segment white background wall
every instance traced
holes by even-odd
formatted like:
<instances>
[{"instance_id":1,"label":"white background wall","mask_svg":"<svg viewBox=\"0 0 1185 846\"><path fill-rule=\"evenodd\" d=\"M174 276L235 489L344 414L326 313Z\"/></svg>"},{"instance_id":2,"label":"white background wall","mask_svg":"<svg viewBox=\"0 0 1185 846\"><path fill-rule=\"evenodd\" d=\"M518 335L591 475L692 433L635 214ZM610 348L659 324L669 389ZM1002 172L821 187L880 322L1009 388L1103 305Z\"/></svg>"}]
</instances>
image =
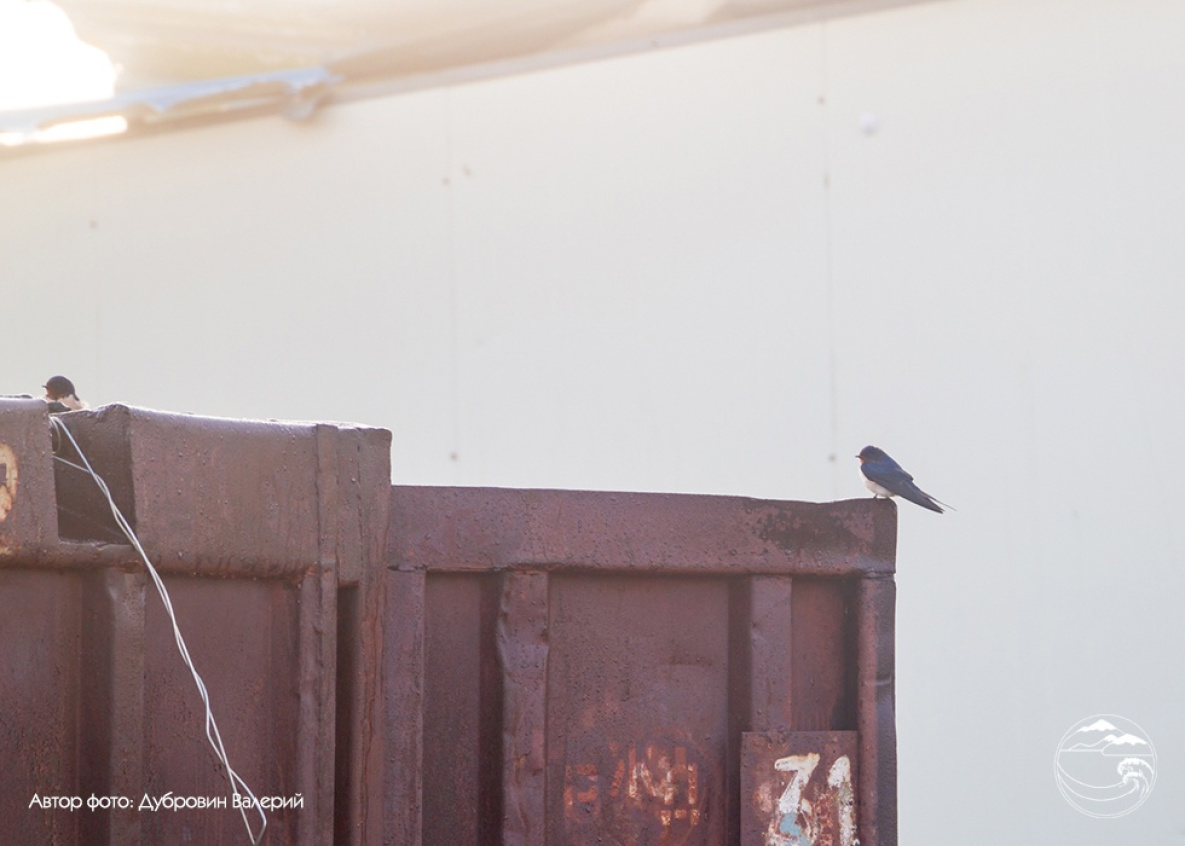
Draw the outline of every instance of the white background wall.
<instances>
[{"instance_id":1,"label":"white background wall","mask_svg":"<svg viewBox=\"0 0 1185 846\"><path fill-rule=\"evenodd\" d=\"M215 415L354 420L392 428L395 482L679 491L815 500L864 496L852 455L870 441L885 448L958 512L941 516L901 506L897 648L901 843L1185 843L1185 586L1181 494L1185 361L1185 5L1175 0L952 0L656 53L330 108L309 125L267 119L0 160L0 289L4 320L0 392L34 391L53 372L70 374L84 397ZM1052 779L1055 745L1076 720L1103 711L1135 719L1157 744L1160 780L1146 805L1120 820L1090 820L1065 804Z\"/></svg>"}]
</instances>

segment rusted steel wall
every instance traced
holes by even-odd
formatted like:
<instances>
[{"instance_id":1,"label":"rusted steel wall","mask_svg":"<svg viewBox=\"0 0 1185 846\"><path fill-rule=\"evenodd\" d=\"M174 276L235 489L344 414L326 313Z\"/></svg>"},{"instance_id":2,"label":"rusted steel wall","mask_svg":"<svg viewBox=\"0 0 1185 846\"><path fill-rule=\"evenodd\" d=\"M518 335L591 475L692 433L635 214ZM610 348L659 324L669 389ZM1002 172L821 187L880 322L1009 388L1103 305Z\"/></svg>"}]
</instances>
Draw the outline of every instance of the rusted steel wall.
<instances>
[{"instance_id":1,"label":"rusted steel wall","mask_svg":"<svg viewBox=\"0 0 1185 846\"><path fill-rule=\"evenodd\" d=\"M62 416L110 488L166 583L191 656L205 681L230 762L259 797L302 798L302 807L269 812L268 843L380 843L383 835L383 727L377 684L383 638L383 569L389 486L389 434L383 430L207 419L110 406ZM0 505L0 761L0 843L246 843L248 834L234 809L144 810L143 797L227 797L228 785L205 741L204 708L177 651L171 626L145 570L115 527L92 479L53 460L46 406L38 401L0 401ZM29 807L33 797L88 797L126 797L132 807L114 810Z\"/></svg>"},{"instance_id":2,"label":"rusted steel wall","mask_svg":"<svg viewBox=\"0 0 1185 846\"><path fill-rule=\"evenodd\" d=\"M891 503L866 500L818 505L697 496L389 487L389 433L374 429L205 419L111 406L63 416L162 572L191 654L206 683L232 765L260 797L301 798L301 805L270 812L267 844L763 844L778 846L805 832L817 846L896 843L892 644L895 511ZM152 584L87 476L54 460L52 431L42 402L0 401L0 751L0 843L114 844L247 842L234 809L147 810L143 799L226 797L229 788L205 742L204 713ZM126 799L123 809L42 807L32 797ZM76 458L59 437L58 453Z\"/></svg>"},{"instance_id":3,"label":"rusted steel wall","mask_svg":"<svg viewBox=\"0 0 1185 846\"><path fill-rule=\"evenodd\" d=\"M387 710L388 843L624 844L789 844L794 831L814 833L816 846L890 846L896 842L893 689L893 580L896 516L891 502L864 500L819 505L722 497L397 487L391 495L387 619L383 687Z\"/></svg>"}]
</instances>

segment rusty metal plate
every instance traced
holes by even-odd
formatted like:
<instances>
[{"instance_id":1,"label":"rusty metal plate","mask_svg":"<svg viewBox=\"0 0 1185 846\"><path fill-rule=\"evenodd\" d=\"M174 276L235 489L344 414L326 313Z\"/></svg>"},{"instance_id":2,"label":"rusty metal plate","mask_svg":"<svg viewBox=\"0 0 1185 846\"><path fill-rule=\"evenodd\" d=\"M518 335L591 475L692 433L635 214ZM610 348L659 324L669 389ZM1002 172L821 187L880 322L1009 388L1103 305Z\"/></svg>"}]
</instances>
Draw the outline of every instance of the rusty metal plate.
<instances>
[{"instance_id":1,"label":"rusty metal plate","mask_svg":"<svg viewBox=\"0 0 1185 846\"><path fill-rule=\"evenodd\" d=\"M0 569L0 689L3 693L0 708L0 785L0 840L9 843L75 843L80 816L63 809L29 807L34 796L77 796L77 763L80 742L86 744L86 731L81 739L76 710L80 686L82 636L78 611L81 594L81 581L64 574Z\"/></svg>"},{"instance_id":2,"label":"rusty metal plate","mask_svg":"<svg viewBox=\"0 0 1185 846\"><path fill-rule=\"evenodd\" d=\"M299 780L302 741L298 725L299 676L297 587L277 580L231 580L169 576L167 583L174 607L185 628L188 651L205 678L220 733L230 757L230 763L258 796L287 797L304 792ZM228 793L226 777L215 764L205 738L205 710L187 669L179 659L170 623L150 587L145 609L143 681L144 732L143 791L152 796L219 796ZM207 844L241 842L246 834L238 812L228 808L138 814L145 842ZM295 843L297 809L270 810L268 833L271 843Z\"/></svg>"},{"instance_id":3,"label":"rusty metal plate","mask_svg":"<svg viewBox=\"0 0 1185 846\"><path fill-rule=\"evenodd\" d=\"M0 562L22 555L36 554L40 549L57 542L58 524L54 496L54 481L47 407L41 400L22 400L0 399Z\"/></svg>"},{"instance_id":4,"label":"rusty metal plate","mask_svg":"<svg viewBox=\"0 0 1185 846\"><path fill-rule=\"evenodd\" d=\"M791 611L792 631L790 647L791 659L792 722L771 728L793 728L797 730L856 730L856 619L853 610L854 581L845 579L797 578L793 580Z\"/></svg>"},{"instance_id":5,"label":"rusty metal plate","mask_svg":"<svg viewBox=\"0 0 1185 846\"><path fill-rule=\"evenodd\" d=\"M336 560L346 582L358 582L360 560L386 551L390 432L373 428L207 418L115 405L60 416L96 471L103 477L119 507L160 570L221 575L250 573L259 577L296 575L323 561ZM78 470L56 461L54 467L63 539L126 544L92 478ZM72 444L63 442L60 454L80 464ZM366 489L366 497L350 496L357 489ZM356 519L341 519L341 513L356 515Z\"/></svg>"},{"instance_id":6,"label":"rusty metal plate","mask_svg":"<svg viewBox=\"0 0 1185 846\"><path fill-rule=\"evenodd\" d=\"M474 571L519 567L549 569L558 565L645 572L810 574L832 576L866 572L893 573L895 560L896 510L891 501L868 498L828 503L780 502L736 497L571 491L409 487L393 487L388 558L397 569L469 570Z\"/></svg>"},{"instance_id":7,"label":"rusty metal plate","mask_svg":"<svg viewBox=\"0 0 1185 846\"><path fill-rule=\"evenodd\" d=\"M700 578L611 577L552 576L547 734L549 825L550 843L649 843L676 846L727 843L729 671L729 590L725 580Z\"/></svg>"},{"instance_id":8,"label":"rusty metal plate","mask_svg":"<svg viewBox=\"0 0 1185 846\"><path fill-rule=\"evenodd\" d=\"M383 701L378 691L384 641L385 557L389 501L389 432L368 428L217 420L113 406L61 415L139 533L169 589L178 624L204 683L231 765L269 807L266 843L380 843L384 834ZM8 692L0 711L0 758L15 763L0 774L0 841L28 843L224 843L245 841L243 822L228 800L229 786L206 741L205 709L182 659L159 597L89 476L52 460L50 422L43 402L0 402L0 462L0 500L8 509L0 528L0 688ZM30 805L33 795L69 800L71 807ZM78 810L73 804L94 796L119 802ZM149 807L142 802L188 800L183 807Z\"/></svg>"},{"instance_id":9,"label":"rusty metal plate","mask_svg":"<svg viewBox=\"0 0 1185 846\"><path fill-rule=\"evenodd\" d=\"M384 666L384 693L393 722L414 736L387 733L389 833L402 833L399 842L509 844L639 844L729 846L742 842L742 735L753 730L793 730L842 737L849 766L856 761L856 729L866 773L848 769L846 783L862 800L846 806L865 846L895 844L895 791L892 684L892 578L895 507L870 500L816 505L676 495L394 487L387 562L393 579L407 591L388 605L425 616L422 631L404 616L387 616L389 654L401 664ZM838 817L809 831L842 830Z\"/></svg>"},{"instance_id":10,"label":"rusty metal plate","mask_svg":"<svg viewBox=\"0 0 1185 846\"><path fill-rule=\"evenodd\" d=\"M253 568L261 576L303 569L317 560L318 542L317 498L308 495L319 466L313 426L204 418L112 405L65 416L63 420L96 470L106 480L120 509L133 525L142 543L162 568L193 571L199 560L207 565L203 570ZM92 480L81 472L57 463L56 468L64 535L70 539L124 542ZM68 444L63 447L66 456L79 461Z\"/></svg>"},{"instance_id":11,"label":"rusty metal plate","mask_svg":"<svg viewBox=\"0 0 1185 846\"><path fill-rule=\"evenodd\" d=\"M804 731L744 732L741 751L742 846L855 846L860 841L857 822L858 764L858 736L856 732Z\"/></svg>"},{"instance_id":12,"label":"rusty metal plate","mask_svg":"<svg viewBox=\"0 0 1185 846\"><path fill-rule=\"evenodd\" d=\"M425 590L426 613L423 622L424 675L423 692L423 729L427 753L423 760L423 843L496 843L501 814L502 723L501 686L493 635L498 611L498 579L494 576L432 576L427 579ZM394 678L399 689L407 686L406 675Z\"/></svg>"}]
</instances>

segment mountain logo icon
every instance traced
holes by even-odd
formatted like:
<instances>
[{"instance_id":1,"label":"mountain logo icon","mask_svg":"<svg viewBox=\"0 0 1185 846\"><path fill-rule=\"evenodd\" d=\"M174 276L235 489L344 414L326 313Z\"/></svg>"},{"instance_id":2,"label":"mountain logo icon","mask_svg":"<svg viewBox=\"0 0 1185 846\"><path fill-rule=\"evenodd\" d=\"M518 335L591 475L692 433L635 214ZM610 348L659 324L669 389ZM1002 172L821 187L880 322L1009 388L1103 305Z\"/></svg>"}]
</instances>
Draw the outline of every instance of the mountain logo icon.
<instances>
[{"instance_id":1,"label":"mountain logo icon","mask_svg":"<svg viewBox=\"0 0 1185 846\"><path fill-rule=\"evenodd\" d=\"M1060 792L1070 805L1088 816L1099 818L1120 817L1132 812L1146 800L1156 781L1156 753L1148 734L1131 720L1115 715L1095 715L1079 721L1068 730L1059 743L1055 756L1055 778Z\"/></svg>"}]
</instances>

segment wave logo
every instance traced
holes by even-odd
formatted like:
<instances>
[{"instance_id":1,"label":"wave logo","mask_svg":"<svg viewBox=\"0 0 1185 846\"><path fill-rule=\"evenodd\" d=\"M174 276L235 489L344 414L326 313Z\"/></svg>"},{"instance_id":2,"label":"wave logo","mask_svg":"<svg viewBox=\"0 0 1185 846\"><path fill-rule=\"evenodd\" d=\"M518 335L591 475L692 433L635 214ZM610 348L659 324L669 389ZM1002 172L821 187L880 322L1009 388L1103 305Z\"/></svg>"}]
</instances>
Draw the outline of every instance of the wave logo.
<instances>
[{"instance_id":1,"label":"wave logo","mask_svg":"<svg viewBox=\"0 0 1185 846\"><path fill-rule=\"evenodd\" d=\"M1115 715L1094 715L1079 722L1069 729L1059 743L1055 757L1055 774L1059 790L1068 803L1086 815L1097 818L1115 818L1131 813L1147 799L1156 781L1156 753L1146 733L1132 721Z\"/></svg>"}]
</instances>

